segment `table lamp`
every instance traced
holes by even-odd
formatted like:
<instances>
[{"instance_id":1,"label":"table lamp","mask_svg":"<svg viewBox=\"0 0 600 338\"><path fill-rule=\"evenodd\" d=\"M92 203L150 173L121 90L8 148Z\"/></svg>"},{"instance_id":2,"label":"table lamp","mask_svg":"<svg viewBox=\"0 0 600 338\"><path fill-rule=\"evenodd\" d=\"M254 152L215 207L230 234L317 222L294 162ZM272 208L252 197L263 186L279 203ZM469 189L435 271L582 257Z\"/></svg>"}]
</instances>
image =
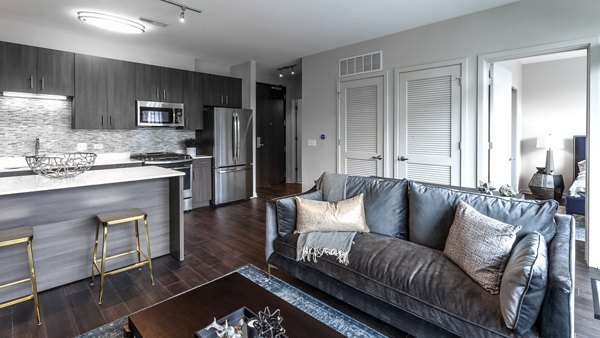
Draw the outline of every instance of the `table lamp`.
<instances>
[{"instance_id":1,"label":"table lamp","mask_svg":"<svg viewBox=\"0 0 600 338\"><path fill-rule=\"evenodd\" d=\"M551 134L546 134L538 136L537 141L536 147L542 149L547 149L546 158L545 170L546 174L552 174L554 170L553 153L552 147L556 144Z\"/></svg>"}]
</instances>

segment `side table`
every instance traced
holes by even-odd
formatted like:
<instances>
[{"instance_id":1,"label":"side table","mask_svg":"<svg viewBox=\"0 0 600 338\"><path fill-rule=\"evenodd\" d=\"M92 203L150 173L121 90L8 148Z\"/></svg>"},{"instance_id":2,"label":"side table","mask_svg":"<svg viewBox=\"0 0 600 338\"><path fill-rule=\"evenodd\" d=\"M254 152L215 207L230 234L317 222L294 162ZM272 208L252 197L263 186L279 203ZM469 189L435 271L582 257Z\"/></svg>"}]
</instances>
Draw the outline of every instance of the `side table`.
<instances>
[{"instance_id":1,"label":"side table","mask_svg":"<svg viewBox=\"0 0 600 338\"><path fill-rule=\"evenodd\" d=\"M564 189L564 184L562 175L556 175L548 174L538 171L533 176L530 181L528 185L532 193L536 199L554 199L558 201L562 198L562 196Z\"/></svg>"}]
</instances>

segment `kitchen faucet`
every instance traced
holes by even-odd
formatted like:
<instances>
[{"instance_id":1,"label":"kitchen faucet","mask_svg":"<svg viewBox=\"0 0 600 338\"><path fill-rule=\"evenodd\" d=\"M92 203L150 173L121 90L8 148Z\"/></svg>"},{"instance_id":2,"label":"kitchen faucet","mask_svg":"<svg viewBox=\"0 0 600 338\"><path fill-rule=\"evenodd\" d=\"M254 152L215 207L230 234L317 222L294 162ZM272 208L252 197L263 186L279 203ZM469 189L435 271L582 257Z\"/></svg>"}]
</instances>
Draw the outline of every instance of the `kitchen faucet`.
<instances>
[{"instance_id":1,"label":"kitchen faucet","mask_svg":"<svg viewBox=\"0 0 600 338\"><path fill-rule=\"evenodd\" d=\"M39 151L40 147L40 141L39 137L36 137L35 144L35 156L38 156Z\"/></svg>"}]
</instances>

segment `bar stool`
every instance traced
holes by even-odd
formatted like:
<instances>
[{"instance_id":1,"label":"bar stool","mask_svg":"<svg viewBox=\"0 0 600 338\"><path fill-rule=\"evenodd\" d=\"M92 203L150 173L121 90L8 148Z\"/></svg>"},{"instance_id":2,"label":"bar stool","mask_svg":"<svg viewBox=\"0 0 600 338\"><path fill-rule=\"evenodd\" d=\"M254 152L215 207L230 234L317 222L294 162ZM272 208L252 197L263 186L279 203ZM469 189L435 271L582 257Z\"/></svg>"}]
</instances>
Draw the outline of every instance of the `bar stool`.
<instances>
[{"instance_id":1,"label":"bar stool","mask_svg":"<svg viewBox=\"0 0 600 338\"><path fill-rule=\"evenodd\" d=\"M27 243L27 249L29 264L29 278L25 278L5 284L0 285L0 289L2 288L24 283L29 281L31 284L32 293L28 295L9 301L0 304L0 308L3 308L33 299L35 313L37 320L39 326L41 323L35 271L32 251L33 229L30 225L22 227L0 230L0 247L9 246L23 243Z\"/></svg>"},{"instance_id":2,"label":"bar stool","mask_svg":"<svg viewBox=\"0 0 600 338\"><path fill-rule=\"evenodd\" d=\"M94 285L95 270L100 274L100 285L99 304L102 304L102 300L104 288L104 280L105 276L109 276L145 265L149 266L150 277L152 285L154 285L153 270L152 266L150 245L148 228L147 215L143 210L135 208L105 212L97 214L96 233L93 255L91 285ZM137 249L109 256L106 255L108 226L135 221L136 248ZM109 271L105 271L106 260L126 255L136 253L139 262ZM140 250L140 245L138 221L143 219L146 233L146 245L147 243L146 255ZM102 255L101 259L97 259L97 252L100 224L103 228L103 232ZM145 259L142 261L140 256L144 256ZM100 261L100 267L97 265Z\"/></svg>"}]
</instances>

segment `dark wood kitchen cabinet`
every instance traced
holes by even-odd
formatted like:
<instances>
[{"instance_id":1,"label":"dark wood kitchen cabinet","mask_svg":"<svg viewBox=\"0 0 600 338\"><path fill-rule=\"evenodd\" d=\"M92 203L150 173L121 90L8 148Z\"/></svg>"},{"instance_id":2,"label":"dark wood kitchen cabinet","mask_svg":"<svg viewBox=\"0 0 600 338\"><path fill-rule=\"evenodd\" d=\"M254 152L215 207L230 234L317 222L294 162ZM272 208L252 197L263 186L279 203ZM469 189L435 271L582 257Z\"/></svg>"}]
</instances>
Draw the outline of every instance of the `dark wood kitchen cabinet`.
<instances>
[{"instance_id":1,"label":"dark wood kitchen cabinet","mask_svg":"<svg viewBox=\"0 0 600 338\"><path fill-rule=\"evenodd\" d=\"M136 100L135 96L136 90L135 82L136 74L136 63L111 59L107 59L107 65L106 69L107 73L107 115L109 119L109 127L112 129L134 129L136 126Z\"/></svg>"},{"instance_id":2,"label":"dark wood kitchen cabinet","mask_svg":"<svg viewBox=\"0 0 600 338\"><path fill-rule=\"evenodd\" d=\"M70 96L74 96L74 53L60 51L17 44L4 42L0 42L0 91L9 91L44 94L52 94Z\"/></svg>"},{"instance_id":3,"label":"dark wood kitchen cabinet","mask_svg":"<svg viewBox=\"0 0 600 338\"><path fill-rule=\"evenodd\" d=\"M192 166L192 208L196 208L206 206L208 206L212 197L212 171L211 166L212 160L210 157L205 159L194 159Z\"/></svg>"},{"instance_id":4,"label":"dark wood kitchen cabinet","mask_svg":"<svg viewBox=\"0 0 600 338\"><path fill-rule=\"evenodd\" d=\"M93 56L77 54L75 57L75 95L73 99L72 124L72 129L109 129L109 122L106 114L108 105L107 98L107 74L106 70L107 64L107 59Z\"/></svg>"},{"instance_id":5,"label":"dark wood kitchen cabinet","mask_svg":"<svg viewBox=\"0 0 600 338\"><path fill-rule=\"evenodd\" d=\"M198 130L203 129L203 94L202 90L203 80L203 74L190 71L184 72L183 91L183 98L185 118L185 129L194 130Z\"/></svg>"},{"instance_id":6,"label":"dark wood kitchen cabinet","mask_svg":"<svg viewBox=\"0 0 600 338\"><path fill-rule=\"evenodd\" d=\"M76 54L75 59L75 95L73 99L72 129L135 129L135 77L136 71L134 63L86 55Z\"/></svg>"},{"instance_id":7,"label":"dark wood kitchen cabinet","mask_svg":"<svg viewBox=\"0 0 600 338\"><path fill-rule=\"evenodd\" d=\"M136 64L136 96L137 100L154 101L179 103L183 102L183 95L182 91L183 83L183 72L182 70L143 64Z\"/></svg>"},{"instance_id":8,"label":"dark wood kitchen cabinet","mask_svg":"<svg viewBox=\"0 0 600 338\"><path fill-rule=\"evenodd\" d=\"M204 105L211 106L241 108L242 104L242 98L241 87L242 89L241 79L211 74L204 74L203 87L203 91Z\"/></svg>"}]
</instances>

